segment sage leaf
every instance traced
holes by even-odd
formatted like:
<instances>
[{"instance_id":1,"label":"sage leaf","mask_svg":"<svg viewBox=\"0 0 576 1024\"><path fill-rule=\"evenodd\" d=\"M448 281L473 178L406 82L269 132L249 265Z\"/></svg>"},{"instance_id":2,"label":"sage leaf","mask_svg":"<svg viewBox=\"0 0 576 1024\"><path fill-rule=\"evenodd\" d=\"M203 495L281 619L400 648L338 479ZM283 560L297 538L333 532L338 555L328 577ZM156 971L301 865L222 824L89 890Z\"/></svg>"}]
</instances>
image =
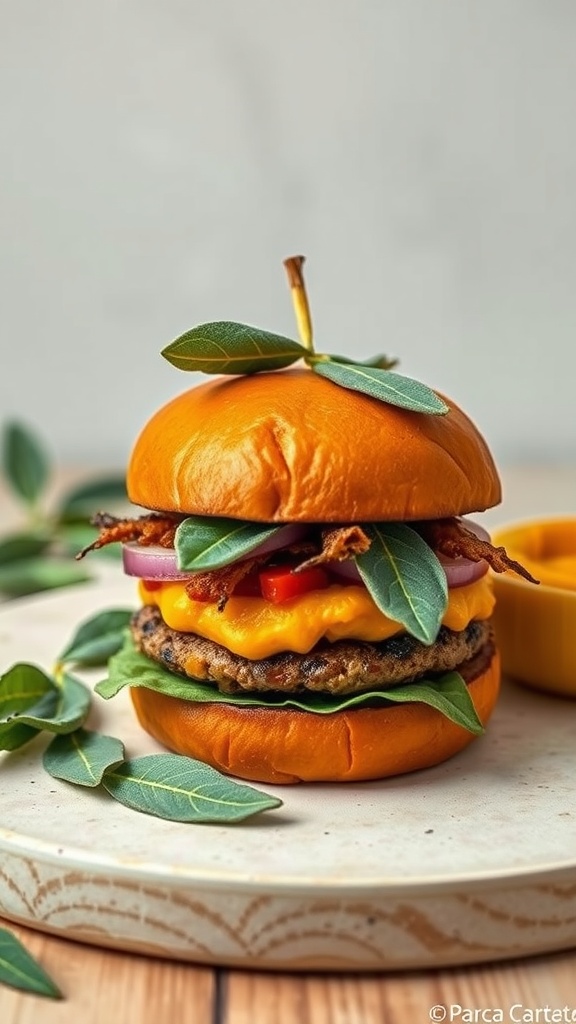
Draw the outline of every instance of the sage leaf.
<instances>
[{"instance_id":1,"label":"sage leaf","mask_svg":"<svg viewBox=\"0 0 576 1024\"><path fill-rule=\"evenodd\" d=\"M71 732L82 724L89 712L91 700L90 691L82 682L64 672L61 684L57 685L52 679L35 666L19 662L0 681L0 741L5 731L9 735L15 725L30 727L34 730L61 733Z\"/></svg>"},{"instance_id":2,"label":"sage leaf","mask_svg":"<svg viewBox=\"0 0 576 1024\"><path fill-rule=\"evenodd\" d=\"M62 994L56 985L35 959L31 956L13 933L6 929L0 927L0 982L17 989L27 992L58 999L62 999Z\"/></svg>"},{"instance_id":3,"label":"sage leaf","mask_svg":"<svg viewBox=\"0 0 576 1024\"><path fill-rule=\"evenodd\" d=\"M39 556L50 546L50 538L36 533L16 533L8 536L4 536L0 542L0 567L16 562Z\"/></svg>"},{"instance_id":4,"label":"sage leaf","mask_svg":"<svg viewBox=\"0 0 576 1024\"><path fill-rule=\"evenodd\" d=\"M49 707L50 703L50 697L44 697L42 702L19 714L19 722L43 731L59 734L69 733L77 729L86 719L90 710L91 698L91 692L85 684L68 673L64 673L61 684L56 693L53 709Z\"/></svg>"},{"instance_id":5,"label":"sage leaf","mask_svg":"<svg viewBox=\"0 0 576 1024\"><path fill-rule=\"evenodd\" d=\"M152 815L174 821L208 823L241 821L263 811L281 806L282 801L245 785L234 782L211 767L191 758L172 754L152 754L126 761L102 775L102 784L113 797L127 807Z\"/></svg>"},{"instance_id":6,"label":"sage leaf","mask_svg":"<svg viewBox=\"0 0 576 1024\"><path fill-rule=\"evenodd\" d=\"M184 571L212 570L226 565L248 554L277 532L282 527L217 517L192 516L187 518L178 526L175 536L175 546L178 567Z\"/></svg>"},{"instance_id":7,"label":"sage leaf","mask_svg":"<svg viewBox=\"0 0 576 1024\"><path fill-rule=\"evenodd\" d=\"M433 414L445 414L449 411L447 405L428 387L420 382L394 372L367 365L336 362L332 360L314 360L311 365L314 372L329 379L339 386L364 393L378 400L415 412Z\"/></svg>"},{"instance_id":8,"label":"sage leaf","mask_svg":"<svg viewBox=\"0 0 576 1024\"><path fill-rule=\"evenodd\" d=\"M377 368L385 370L391 369L398 364L398 359L393 357L389 357L384 354L379 354L364 360L355 360L341 355L329 354L327 359L331 362L343 364ZM313 366L315 359L313 358L308 360Z\"/></svg>"},{"instance_id":9,"label":"sage leaf","mask_svg":"<svg viewBox=\"0 0 576 1024\"><path fill-rule=\"evenodd\" d=\"M440 712L450 720L474 734L479 735L484 732L484 728L478 716L465 681L457 671L451 671L434 680L422 680L392 688L384 694L389 701L399 703L417 702L424 703Z\"/></svg>"},{"instance_id":10,"label":"sage leaf","mask_svg":"<svg viewBox=\"0 0 576 1024\"><path fill-rule=\"evenodd\" d=\"M308 350L293 340L248 325L225 321L219 321L200 325L188 331L166 347L161 354L176 367L188 371L198 371L210 374L249 374L265 370L273 370L285 367L304 357Z\"/></svg>"},{"instance_id":11,"label":"sage leaf","mask_svg":"<svg viewBox=\"0 0 576 1024\"><path fill-rule=\"evenodd\" d=\"M448 596L446 576L438 559L432 550L414 529L401 523L368 524L364 528L371 541L369 549L364 553L354 558L362 579L379 609L390 618L400 623L414 636L424 644L430 645L437 636L447 604Z\"/></svg>"},{"instance_id":12,"label":"sage leaf","mask_svg":"<svg viewBox=\"0 0 576 1024\"><path fill-rule=\"evenodd\" d=\"M421 678L417 682L396 685L392 688L342 695L332 695L320 692L278 695L267 693L263 695L243 693L221 693L212 685L192 679L177 676L135 649L131 637L127 636L122 650L109 661L107 678L96 685L96 692L105 699L113 697L126 686L142 686L167 695L200 703L219 703L243 707L256 707L293 708L322 715L349 709L389 706L394 703L423 703L435 708L444 715L474 733L482 730L464 681L458 673L451 672L434 679Z\"/></svg>"},{"instance_id":13,"label":"sage leaf","mask_svg":"<svg viewBox=\"0 0 576 1024\"><path fill-rule=\"evenodd\" d=\"M22 725L16 721L9 726L6 726L0 729L0 751L12 751L18 749L36 737L40 733L37 729Z\"/></svg>"},{"instance_id":14,"label":"sage leaf","mask_svg":"<svg viewBox=\"0 0 576 1024\"><path fill-rule=\"evenodd\" d=\"M43 767L53 777L78 785L94 788L100 784L105 771L122 763L124 759L124 747L121 741L113 737L80 728L68 734L55 736L45 751L43 757Z\"/></svg>"},{"instance_id":15,"label":"sage leaf","mask_svg":"<svg viewBox=\"0 0 576 1024\"><path fill-rule=\"evenodd\" d=\"M106 664L109 658L123 646L124 632L128 626L133 613L131 609L108 609L93 616L81 623L71 639L59 656L58 660L60 664L73 663L79 666L94 666Z\"/></svg>"},{"instance_id":16,"label":"sage leaf","mask_svg":"<svg viewBox=\"0 0 576 1024\"><path fill-rule=\"evenodd\" d=\"M79 563L62 558L25 558L0 567L0 592L12 597L18 597L80 583L90 579L90 575Z\"/></svg>"},{"instance_id":17,"label":"sage leaf","mask_svg":"<svg viewBox=\"0 0 576 1024\"><path fill-rule=\"evenodd\" d=\"M58 519L63 522L91 517L100 507L108 507L113 504L120 506L128 504L125 480L124 476L114 475L95 479L79 485L66 493L62 499L58 509Z\"/></svg>"},{"instance_id":18,"label":"sage leaf","mask_svg":"<svg viewBox=\"0 0 576 1024\"><path fill-rule=\"evenodd\" d=\"M19 422L10 422L4 427L3 442L3 467L5 475L14 492L29 505L34 505L42 493L49 478L49 462L43 446L35 434L30 428Z\"/></svg>"},{"instance_id":19,"label":"sage leaf","mask_svg":"<svg viewBox=\"0 0 576 1024\"><path fill-rule=\"evenodd\" d=\"M27 662L20 662L14 664L10 669L0 676L0 720L5 726L23 712L35 706L48 695L58 695L58 688L53 679L37 666Z\"/></svg>"}]
</instances>

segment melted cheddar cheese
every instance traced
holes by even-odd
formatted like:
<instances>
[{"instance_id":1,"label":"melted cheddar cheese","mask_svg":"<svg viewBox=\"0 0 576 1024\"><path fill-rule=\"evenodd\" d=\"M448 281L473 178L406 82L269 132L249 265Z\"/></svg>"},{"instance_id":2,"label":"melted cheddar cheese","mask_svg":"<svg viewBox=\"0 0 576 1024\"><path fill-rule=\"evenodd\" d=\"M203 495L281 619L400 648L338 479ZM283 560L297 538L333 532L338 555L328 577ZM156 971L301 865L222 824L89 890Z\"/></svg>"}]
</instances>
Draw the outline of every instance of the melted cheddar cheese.
<instances>
[{"instance_id":1,"label":"melted cheddar cheese","mask_svg":"<svg viewBox=\"0 0 576 1024\"><path fill-rule=\"evenodd\" d=\"M224 646L234 653L252 660L264 658L285 650L308 653L322 637L330 641L353 639L377 642L388 638L404 628L380 612L365 587L334 585L326 589L313 591L280 604L273 604L260 597L231 596L223 610L219 612L216 603L195 601L189 598L182 582L155 584L153 590L148 590L145 583L140 583L140 596L143 602L158 605L164 620L169 627L178 631L192 632ZM491 581L487 573L479 580L467 586L451 589L443 624L455 631L463 630L472 619L486 619L491 615L494 604Z\"/></svg>"}]
</instances>

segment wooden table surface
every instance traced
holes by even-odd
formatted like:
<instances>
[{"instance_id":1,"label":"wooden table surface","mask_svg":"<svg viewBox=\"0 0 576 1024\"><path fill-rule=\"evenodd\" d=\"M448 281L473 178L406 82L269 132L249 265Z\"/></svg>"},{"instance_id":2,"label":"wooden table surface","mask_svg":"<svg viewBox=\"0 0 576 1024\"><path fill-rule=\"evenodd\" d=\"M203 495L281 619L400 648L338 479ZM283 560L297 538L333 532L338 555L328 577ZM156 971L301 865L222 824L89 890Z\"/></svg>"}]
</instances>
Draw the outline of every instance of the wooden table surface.
<instances>
[{"instance_id":1,"label":"wooden table surface","mask_svg":"<svg viewBox=\"0 0 576 1024\"><path fill-rule=\"evenodd\" d=\"M0 987L0 1024L160 1024L169 1021L197 1024L419 1024L431 1020L442 1021L521 1022L525 1024L576 1021L576 951L570 951L508 963L447 970L373 975L329 974L292 975L196 966L81 945L5 922L42 963L64 993L64 1001L55 1002ZM564 514L576 511L576 470L572 468L522 467L504 472L505 502L485 518L490 524L542 514ZM14 521L14 508L0 491L0 530Z\"/></svg>"}]
</instances>

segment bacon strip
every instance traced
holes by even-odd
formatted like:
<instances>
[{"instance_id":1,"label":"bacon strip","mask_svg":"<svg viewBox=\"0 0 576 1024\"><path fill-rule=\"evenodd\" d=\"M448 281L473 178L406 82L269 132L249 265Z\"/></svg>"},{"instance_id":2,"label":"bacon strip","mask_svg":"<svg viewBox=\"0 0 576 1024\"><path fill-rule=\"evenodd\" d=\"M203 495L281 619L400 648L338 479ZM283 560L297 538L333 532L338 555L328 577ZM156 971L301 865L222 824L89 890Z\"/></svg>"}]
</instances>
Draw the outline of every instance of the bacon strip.
<instances>
[{"instance_id":1,"label":"bacon strip","mask_svg":"<svg viewBox=\"0 0 576 1024\"><path fill-rule=\"evenodd\" d=\"M360 526L354 525L345 527L338 527L322 531L322 548L320 553L304 561L294 569L294 573L319 565L334 561L341 561L351 558L356 555L364 553L370 546L370 540Z\"/></svg>"},{"instance_id":2,"label":"bacon strip","mask_svg":"<svg viewBox=\"0 0 576 1024\"><path fill-rule=\"evenodd\" d=\"M217 602L218 610L222 611L238 583L248 575L255 568L270 556L263 556L259 558L248 559L225 566L219 569L205 572L197 572L192 575L185 588L187 594L192 600L211 602Z\"/></svg>"},{"instance_id":3,"label":"bacon strip","mask_svg":"<svg viewBox=\"0 0 576 1024\"><path fill-rule=\"evenodd\" d=\"M91 524L100 530L98 537L76 555L76 559L81 559L89 552L116 542L136 541L143 545L159 545L166 548L173 547L175 534L180 519L158 513L153 513L135 518L118 518L107 513L97 513L91 520Z\"/></svg>"},{"instance_id":4,"label":"bacon strip","mask_svg":"<svg viewBox=\"0 0 576 1024\"><path fill-rule=\"evenodd\" d=\"M450 558L464 557L473 561L485 560L493 570L499 573L511 570L531 582L539 583L522 565L508 556L504 547L496 547L489 542L482 540L455 518L418 523L418 530L434 550Z\"/></svg>"}]
</instances>

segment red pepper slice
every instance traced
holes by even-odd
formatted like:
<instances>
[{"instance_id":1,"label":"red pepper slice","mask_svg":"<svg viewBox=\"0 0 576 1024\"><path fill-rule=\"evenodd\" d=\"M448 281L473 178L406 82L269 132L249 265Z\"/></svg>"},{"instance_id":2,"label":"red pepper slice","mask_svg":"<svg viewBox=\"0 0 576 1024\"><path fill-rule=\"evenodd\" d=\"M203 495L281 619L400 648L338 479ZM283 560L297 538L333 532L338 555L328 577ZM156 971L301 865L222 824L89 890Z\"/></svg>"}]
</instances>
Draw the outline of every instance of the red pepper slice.
<instances>
[{"instance_id":1,"label":"red pepper slice","mask_svg":"<svg viewBox=\"0 0 576 1024\"><path fill-rule=\"evenodd\" d=\"M143 579L142 583L145 590L150 592L155 591L161 588L164 581L156 580L151 580Z\"/></svg>"},{"instance_id":2,"label":"red pepper slice","mask_svg":"<svg viewBox=\"0 0 576 1024\"><path fill-rule=\"evenodd\" d=\"M265 599L273 603L279 603L315 590L328 588L331 582L329 575L325 570L319 567L312 567L296 573L290 565L281 565L263 569L259 573L259 578L262 595Z\"/></svg>"}]
</instances>

